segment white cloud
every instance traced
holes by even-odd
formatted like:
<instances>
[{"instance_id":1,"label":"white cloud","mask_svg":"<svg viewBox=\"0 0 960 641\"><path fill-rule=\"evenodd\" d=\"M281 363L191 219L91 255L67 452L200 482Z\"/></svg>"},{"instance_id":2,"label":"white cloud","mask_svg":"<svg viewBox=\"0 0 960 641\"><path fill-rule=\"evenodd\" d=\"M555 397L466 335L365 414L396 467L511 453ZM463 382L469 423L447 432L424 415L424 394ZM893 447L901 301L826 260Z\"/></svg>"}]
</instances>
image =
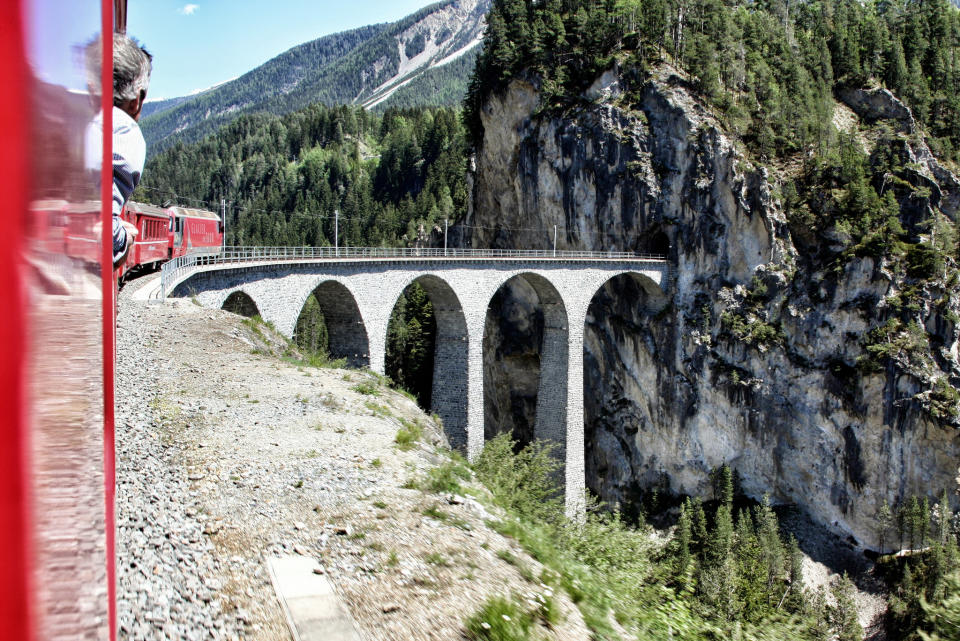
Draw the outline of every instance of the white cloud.
<instances>
[{"instance_id":1,"label":"white cloud","mask_svg":"<svg viewBox=\"0 0 960 641\"><path fill-rule=\"evenodd\" d=\"M194 14L199 7L199 5L195 4L187 4L181 8L176 11L182 15L188 16Z\"/></svg>"}]
</instances>

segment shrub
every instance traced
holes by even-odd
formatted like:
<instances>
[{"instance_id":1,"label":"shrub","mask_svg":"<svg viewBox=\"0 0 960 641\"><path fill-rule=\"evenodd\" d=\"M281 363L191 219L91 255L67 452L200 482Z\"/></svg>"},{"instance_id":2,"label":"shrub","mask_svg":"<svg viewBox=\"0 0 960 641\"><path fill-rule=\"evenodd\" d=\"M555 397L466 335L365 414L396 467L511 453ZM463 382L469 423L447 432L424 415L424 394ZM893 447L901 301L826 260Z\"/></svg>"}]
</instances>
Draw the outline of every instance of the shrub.
<instances>
[{"instance_id":1,"label":"shrub","mask_svg":"<svg viewBox=\"0 0 960 641\"><path fill-rule=\"evenodd\" d=\"M524 611L513 601L500 596L496 596L487 600L476 613L465 622L469 638L479 641L525 641L529 640L534 621L530 613Z\"/></svg>"},{"instance_id":2,"label":"shrub","mask_svg":"<svg viewBox=\"0 0 960 641\"><path fill-rule=\"evenodd\" d=\"M555 523L563 520L563 501L558 492L555 478L561 464L552 456L554 445L539 441L531 444L514 454L515 443L508 434L501 434L486 443L483 451L473 465L478 478L490 490L498 504L523 516Z\"/></svg>"},{"instance_id":3,"label":"shrub","mask_svg":"<svg viewBox=\"0 0 960 641\"><path fill-rule=\"evenodd\" d=\"M431 469L427 472L427 476L423 484L423 489L438 493L462 493L462 489L459 482L469 480L470 476L470 471L462 463L455 461L447 461L436 467Z\"/></svg>"},{"instance_id":4,"label":"shrub","mask_svg":"<svg viewBox=\"0 0 960 641\"><path fill-rule=\"evenodd\" d=\"M355 385L350 389L362 395L379 396L380 391L375 384L368 382L362 382Z\"/></svg>"},{"instance_id":5,"label":"shrub","mask_svg":"<svg viewBox=\"0 0 960 641\"><path fill-rule=\"evenodd\" d=\"M406 451L412 448L419 440L422 436L422 427L418 424L409 422L401 419L402 426L398 431L394 440L399 449Z\"/></svg>"}]
</instances>

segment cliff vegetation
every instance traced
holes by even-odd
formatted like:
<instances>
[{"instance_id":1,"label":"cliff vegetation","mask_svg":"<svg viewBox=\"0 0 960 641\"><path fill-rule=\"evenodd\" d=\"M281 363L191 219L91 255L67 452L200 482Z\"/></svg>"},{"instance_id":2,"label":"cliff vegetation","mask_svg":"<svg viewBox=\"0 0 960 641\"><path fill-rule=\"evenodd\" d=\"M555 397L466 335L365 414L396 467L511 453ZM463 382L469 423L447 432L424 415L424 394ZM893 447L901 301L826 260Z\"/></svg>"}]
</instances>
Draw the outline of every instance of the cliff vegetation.
<instances>
[{"instance_id":1,"label":"cliff vegetation","mask_svg":"<svg viewBox=\"0 0 960 641\"><path fill-rule=\"evenodd\" d=\"M947 594L957 568L954 479L960 449L958 215L960 184L954 172L958 158L960 13L946 2L764 2L745 5L710 1L658 1L496 0L465 107L465 119L476 160L472 206L467 218L473 246L540 245L543 230L558 226L560 248L652 251L666 255L674 271L665 291L670 303L650 310L651 292L626 280L612 281L597 294L588 314L585 355L587 484L606 505L629 517L668 508L688 520L687 496L710 500L710 471L728 465L740 473L744 495L800 509L862 551L914 550L899 557L881 557L880 569L893 587L887 628L898 638L915 638L956 600ZM509 390L538 373L537 335L532 348L484 364L504 374L490 386ZM703 607L719 579L701 568L688 582ZM718 594L735 594L749 569L738 567ZM517 291L509 305L537 310L537 296ZM518 236L485 231L497 224L530 230ZM522 416L500 427L514 434L534 417ZM731 619L751 609L743 601L719 615ZM531 398L510 400L514 407L536 408L536 390ZM510 416L509 407L487 408L487 416ZM524 331L501 322L502 338Z\"/></svg>"}]
</instances>

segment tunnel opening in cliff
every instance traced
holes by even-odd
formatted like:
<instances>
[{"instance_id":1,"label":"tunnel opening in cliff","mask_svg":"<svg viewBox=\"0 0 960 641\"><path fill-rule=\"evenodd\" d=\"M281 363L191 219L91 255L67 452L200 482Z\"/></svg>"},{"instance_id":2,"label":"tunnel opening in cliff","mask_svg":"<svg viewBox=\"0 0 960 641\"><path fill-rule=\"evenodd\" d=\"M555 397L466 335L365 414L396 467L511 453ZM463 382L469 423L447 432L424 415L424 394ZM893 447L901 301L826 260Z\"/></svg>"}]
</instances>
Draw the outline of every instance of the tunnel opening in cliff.
<instances>
[{"instance_id":1,"label":"tunnel opening in cliff","mask_svg":"<svg viewBox=\"0 0 960 641\"><path fill-rule=\"evenodd\" d=\"M659 345L670 323L668 302L660 287L642 275L629 273L612 277L595 293L588 308L584 330L584 447L586 486L603 504L620 509L623 515L632 520L650 508L650 499L669 490L669 482L654 460L645 453L645 441L664 431L662 423L669 412L663 411L659 380L668 365Z\"/></svg>"},{"instance_id":2,"label":"tunnel opening in cliff","mask_svg":"<svg viewBox=\"0 0 960 641\"><path fill-rule=\"evenodd\" d=\"M492 298L487 310L483 341L484 383L484 437L490 439L502 433L510 433L518 450L538 439L553 441L557 446L555 452L561 461L565 449L567 336L566 310L558 291L542 277L532 274L524 274L513 277L503 284Z\"/></svg>"},{"instance_id":3,"label":"tunnel opening in cliff","mask_svg":"<svg viewBox=\"0 0 960 641\"><path fill-rule=\"evenodd\" d=\"M670 241L669 237L658 225L654 225L652 228L638 235L636 247L639 253L661 256L670 256Z\"/></svg>"}]
</instances>

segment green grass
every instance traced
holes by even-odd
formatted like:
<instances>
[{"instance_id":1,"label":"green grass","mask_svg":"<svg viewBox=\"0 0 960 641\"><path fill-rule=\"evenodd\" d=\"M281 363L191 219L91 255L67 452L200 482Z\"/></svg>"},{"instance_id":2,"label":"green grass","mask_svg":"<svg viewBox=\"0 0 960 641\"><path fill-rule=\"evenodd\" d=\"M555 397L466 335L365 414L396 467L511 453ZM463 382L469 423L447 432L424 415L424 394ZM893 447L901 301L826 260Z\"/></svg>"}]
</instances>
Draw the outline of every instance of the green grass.
<instances>
[{"instance_id":1,"label":"green grass","mask_svg":"<svg viewBox=\"0 0 960 641\"><path fill-rule=\"evenodd\" d=\"M372 412L376 416L384 416L388 417L391 416L391 413L387 407L383 405L377 403L371 400L364 401L364 407Z\"/></svg>"},{"instance_id":2,"label":"green grass","mask_svg":"<svg viewBox=\"0 0 960 641\"><path fill-rule=\"evenodd\" d=\"M398 448L404 451L412 449L418 441L422 438L423 430L419 424L400 419L402 427L398 431L394 440Z\"/></svg>"},{"instance_id":3,"label":"green grass","mask_svg":"<svg viewBox=\"0 0 960 641\"><path fill-rule=\"evenodd\" d=\"M427 475L422 484L422 488L431 492L461 494L463 490L459 481L468 481L471 477L471 472L465 464L458 460L449 460L432 469L428 470Z\"/></svg>"},{"instance_id":4,"label":"green grass","mask_svg":"<svg viewBox=\"0 0 960 641\"><path fill-rule=\"evenodd\" d=\"M368 382L361 382L351 387L352 390L362 395L379 396L381 392L379 387L375 384Z\"/></svg>"},{"instance_id":5,"label":"green grass","mask_svg":"<svg viewBox=\"0 0 960 641\"><path fill-rule=\"evenodd\" d=\"M426 563L443 567L448 567L452 565L452 562L444 555L438 552L432 552L423 557Z\"/></svg>"},{"instance_id":6,"label":"green grass","mask_svg":"<svg viewBox=\"0 0 960 641\"><path fill-rule=\"evenodd\" d=\"M432 505L425 509L421 512L426 516L442 522L446 522L449 516L446 512L440 510L436 505Z\"/></svg>"},{"instance_id":7,"label":"green grass","mask_svg":"<svg viewBox=\"0 0 960 641\"><path fill-rule=\"evenodd\" d=\"M535 623L533 616L518 605L516 601L499 596L494 596L487 600L476 613L467 619L465 625L469 638L478 641L529 641Z\"/></svg>"},{"instance_id":8,"label":"green grass","mask_svg":"<svg viewBox=\"0 0 960 641\"><path fill-rule=\"evenodd\" d=\"M517 566L518 562L517 557L508 549L505 548L497 551L497 557L505 561L511 565Z\"/></svg>"}]
</instances>

